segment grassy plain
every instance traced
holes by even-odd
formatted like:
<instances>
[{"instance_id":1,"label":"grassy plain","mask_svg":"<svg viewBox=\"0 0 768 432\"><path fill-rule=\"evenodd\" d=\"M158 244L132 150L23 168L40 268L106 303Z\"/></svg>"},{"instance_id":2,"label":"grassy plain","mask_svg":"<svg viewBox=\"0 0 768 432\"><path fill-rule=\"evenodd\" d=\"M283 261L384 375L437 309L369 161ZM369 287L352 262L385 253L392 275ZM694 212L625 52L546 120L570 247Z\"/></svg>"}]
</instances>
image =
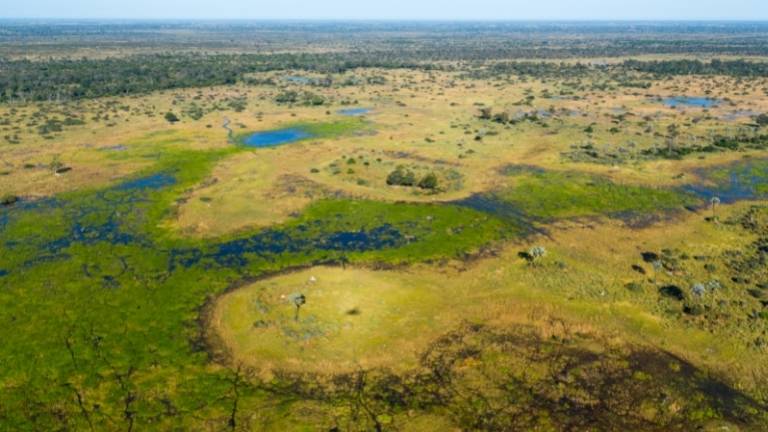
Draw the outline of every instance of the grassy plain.
<instances>
[{"instance_id":1,"label":"grassy plain","mask_svg":"<svg viewBox=\"0 0 768 432\"><path fill-rule=\"evenodd\" d=\"M316 87L283 80L294 72L255 74L279 84L183 89L123 98L1 106L2 127L0 191L22 198L0 217L0 238L7 247L0 259L2 319L10 326L3 358L1 418L11 424L50 428L67 411L71 429L151 428L313 430L320 428L426 430L523 428L554 431L569 425L566 414L544 400L570 400L567 406L608 415L645 403L627 427L729 427L755 431L766 417L768 364L763 251L767 225L764 210L750 208L764 199L764 166L758 162L745 176L759 179L750 201L708 207L709 196L693 196L685 186L727 182L734 166L766 157L760 148L693 152L676 157L659 157L658 149L692 147L714 136L754 133L753 114L767 111L765 78L742 80L724 77L678 77L640 89L601 85L600 79L578 81L519 77L467 78L464 72L396 70L352 71L333 79L385 77L384 83ZM617 377L623 388L669 396L659 399L616 398L628 405L614 411L595 403L601 377L568 369L559 354L573 351ZM312 138L272 148L247 148L237 141L248 133L300 125L315 132ZM421 177L434 172L440 186L434 190L387 184L387 176L400 165ZM681 95L717 97L721 104L710 108L669 108L660 99ZM285 90L310 91L326 98L322 106L285 105L274 101ZM174 177L171 185L128 193L119 185L160 172ZM84 121L46 134L37 130L47 119L74 115ZM487 407L507 400L536 414L505 417ZM638 366L631 356L642 350L667 367L660 370ZM477 117L482 107L520 118L504 124ZM352 106L372 109L362 117L348 118L337 111ZM298 292L307 296L297 318L288 297ZM33 404L51 407L42 415L26 416ZM52 380L63 384L52 394L41 391ZM548 251L542 259L531 259L534 245ZM681 130L672 143L666 141L672 123ZM170 125L163 115L171 110L182 119ZM712 394L711 387L740 393ZM459 389L447 396L433 389ZM508 391L531 388L529 396ZM522 352L509 345L519 337ZM226 121L237 139L229 140Z\"/></svg>"}]
</instances>

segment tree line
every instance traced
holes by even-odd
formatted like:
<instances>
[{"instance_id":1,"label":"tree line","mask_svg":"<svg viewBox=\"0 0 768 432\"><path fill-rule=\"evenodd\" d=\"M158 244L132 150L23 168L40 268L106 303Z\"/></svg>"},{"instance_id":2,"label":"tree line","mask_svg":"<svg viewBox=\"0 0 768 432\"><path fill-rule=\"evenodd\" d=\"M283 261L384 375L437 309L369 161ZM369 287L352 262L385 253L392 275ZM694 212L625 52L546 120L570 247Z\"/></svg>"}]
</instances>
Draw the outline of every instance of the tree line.
<instances>
[{"instance_id":1,"label":"tree line","mask_svg":"<svg viewBox=\"0 0 768 432\"><path fill-rule=\"evenodd\" d=\"M279 54L273 55L251 54L174 54L141 55L103 59L51 59L43 61L17 60L0 60L0 102L25 101L69 100L138 94L161 90L191 87L203 87L233 84L244 80L246 75L252 73L285 70L300 70L322 73L339 73L358 68L432 68L436 66L399 59L395 56L380 56L363 53L333 53L329 54Z\"/></svg>"},{"instance_id":2,"label":"tree line","mask_svg":"<svg viewBox=\"0 0 768 432\"><path fill-rule=\"evenodd\" d=\"M455 65L413 59L407 54L394 51L359 51L328 53L244 54L204 54L196 53L139 55L101 59L50 59L41 61L0 59L0 102L26 101L71 100L130 95L177 88L218 86L252 81L248 74L262 72L296 70L325 74L340 73L360 68L405 68L427 70L454 70ZM584 76L593 73L609 73L614 80L627 86L642 87L644 83L637 83L633 74L660 75L723 75L741 77L768 76L768 62L737 60L714 60L707 62L692 60L641 61L628 60L618 64L601 64L531 61L473 62L466 77L479 78L504 75L569 78Z\"/></svg>"}]
</instances>

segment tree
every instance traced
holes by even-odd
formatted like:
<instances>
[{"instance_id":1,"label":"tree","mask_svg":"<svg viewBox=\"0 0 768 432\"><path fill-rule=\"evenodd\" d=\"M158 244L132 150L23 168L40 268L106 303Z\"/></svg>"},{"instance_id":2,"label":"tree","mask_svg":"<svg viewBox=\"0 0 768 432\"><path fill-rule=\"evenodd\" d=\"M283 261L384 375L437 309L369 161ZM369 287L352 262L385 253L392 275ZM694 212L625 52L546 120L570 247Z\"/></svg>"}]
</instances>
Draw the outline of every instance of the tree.
<instances>
[{"instance_id":1,"label":"tree","mask_svg":"<svg viewBox=\"0 0 768 432\"><path fill-rule=\"evenodd\" d=\"M172 124L179 121L179 119L175 113L168 111L164 116L165 120Z\"/></svg>"},{"instance_id":2,"label":"tree","mask_svg":"<svg viewBox=\"0 0 768 432\"><path fill-rule=\"evenodd\" d=\"M54 174L59 172L64 166L63 162L61 162L59 155L54 155L51 162L50 161L49 167Z\"/></svg>"},{"instance_id":3,"label":"tree","mask_svg":"<svg viewBox=\"0 0 768 432\"><path fill-rule=\"evenodd\" d=\"M503 124L505 124L509 122L510 121L510 117L508 113L506 112L499 112L501 113L494 114L493 117L493 121Z\"/></svg>"},{"instance_id":4,"label":"tree","mask_svg":"<svg viewBox=\"0 0 768 432\"><path fill-rule=\"evenodd\" d=\"M291 91L285 91L279 94L275 98L275 102L279 104L284 104L286 103L291 104L297 102L299 96L298 92L290 90Z\"/></svg>"},{"instance_id":5,"label":"tree","mask_svg":"<svg viewBox=\"0 0 768 432\"><path fill-rule=\"evenodd\" d=\"M407 169L401 165L399 166L387 176L386 182L388 185L413 186L416 182L415 176L413 172Z\"/></svg>"},{"instance_id":6,"label":"tree","mask_svg":"<svg viewBox=\"0 0 768 432\"><path fill-rule=\"evenodd\" d=\"M519 256L527 261L529 265L535 265L542 257L546 256L547 252L545 248L541 246L535 246L527 251L523 251L518 254Z\"/></svg>"},{"instance_id":7,"label":"tree","mask_svg":"<svg viewBox=\"0 0 768 432\"><path fill-rule=\"evenodd\" d=\"M667 128L668 135L667 138L668 150L668 154L671 155L675 146L676 139L679 135L679 127L675 124L670 124Z\"/></svg>"},{"instance_id":8,"label":"tree","mask_svg":"<svg viewBox=\"0 0 768 432\"><path fill-rule=\"evenodd\" d=\"M712 210L712 217L716 222L716 206L722 201L717 197L715 196L710 199L710 202Z\"/></svg>"},{"instance_id":9,"label":"tree","mask_svg":"<svg viewBox=\"0 0 768 432\"><path fill-rule=\"evenodd\" d=\"M298 322L300 308L305 304L306 304L306 299L305 295L300 293L296 293L291 295L290 298L292 302L295 306L296 307L294 320Z\"/></svg>"},{"instance_id":10,"label":"tree","mask_svg":"<svg viewBox=\"0 0 768 432\"><path fill-rule=\"evenodd\" d=\"M429 173L422 178L418 183L418 187L422 189L435 190L438 186L438 180L437 176L433 173Z\"/></svg>"},{"instance_id":11,"label":"tree","mask_svg":"<svg viewBox=\"0 0 768 432\"><path fill-rule=\"evenodd\" d=\"M545 256L546 256L547 252L545 248L541 246L536 246L532 248L531 248L528 253L532 258L532 262L535 263Z\"/></svg>"}]
</instances>

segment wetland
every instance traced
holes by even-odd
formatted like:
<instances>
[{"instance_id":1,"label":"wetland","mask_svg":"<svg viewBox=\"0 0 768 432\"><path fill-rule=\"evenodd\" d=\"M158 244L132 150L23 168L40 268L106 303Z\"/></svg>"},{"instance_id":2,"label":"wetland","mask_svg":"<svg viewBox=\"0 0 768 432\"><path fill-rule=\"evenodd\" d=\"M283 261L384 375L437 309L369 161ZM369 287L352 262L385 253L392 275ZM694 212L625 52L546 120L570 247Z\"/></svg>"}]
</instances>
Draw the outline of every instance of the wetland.
<instances>
[{"instance_id":1,"label":"wetland","mask_svg":"<svg viewBox=\"0 0 768 432\"><path fill-rule=\"evenodd\" d=\"M768 42L766 26L636 24L651 44L607 23L559 25L368 23L154 24L131 26L0 24L0 159L0 430L49 430L500 431L763 431L768 421L768 85L763 48ZM42 43L45 34L79 34Z\"/></svg>"}]
</instances>

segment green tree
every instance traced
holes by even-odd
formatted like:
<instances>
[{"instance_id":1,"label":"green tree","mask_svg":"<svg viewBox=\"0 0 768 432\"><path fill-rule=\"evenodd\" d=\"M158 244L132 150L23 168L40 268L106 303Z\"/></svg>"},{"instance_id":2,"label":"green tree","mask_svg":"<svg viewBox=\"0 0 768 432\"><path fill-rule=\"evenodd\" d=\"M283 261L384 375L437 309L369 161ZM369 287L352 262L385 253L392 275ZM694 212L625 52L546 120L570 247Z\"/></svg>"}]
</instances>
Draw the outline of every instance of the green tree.
<instances>
[{"instance_id":1,"label":"green tree","mask_svg":"<svg viewBox=\"0 0 768 432\"><path fill-rule=\"evenodd\" d=\"M492 107L483 107L478 110L480 111L479 118L484 120L488 120L492 118Z\"/></svg>"},{"instance_id":2,"label":"green tree","mask_svg":"<svg viewBox=\"0 0 768 432\"><path fill-rule=\"evenodd\" d=\"M675 124L670 124L667 128L668 135L667 136L668 153L671 155L674 149L676 141L679 135L679 127Z\"/></svg>"},{"instance_id":3,"label":"green tree","mask_svg":"<svg viewBox=\"0 0 768 432\"><path fill-rule=\"evenodd\" d=\"M298 321L300 309L306 302L306 296L301 293L295 293L290 296L290 298L295 307L295 312L294 321Z\"/></svg>"},{"instance_id":4,"label":"green tree","mask_svg":"<svg viewBox=\"0 0 768 432\"><path fill-rule=\"evenodd\" d=\"M399 166L389 174L385 182L389 185L410 186L414 186L416 183L416 179L414 173L402 166Z\"/></svg>"},{"instance_id":5,"label":"green tree","mask_svg":"<svg viewBox=\"0 0 768 432\"><path fill-rule=\"evenodd\" d=\"M418 187L422 189L435 190L438 186L438 180L437 176L433 173L429 173L422 178L418 183Z\"/></svg>"}]
</instances>

